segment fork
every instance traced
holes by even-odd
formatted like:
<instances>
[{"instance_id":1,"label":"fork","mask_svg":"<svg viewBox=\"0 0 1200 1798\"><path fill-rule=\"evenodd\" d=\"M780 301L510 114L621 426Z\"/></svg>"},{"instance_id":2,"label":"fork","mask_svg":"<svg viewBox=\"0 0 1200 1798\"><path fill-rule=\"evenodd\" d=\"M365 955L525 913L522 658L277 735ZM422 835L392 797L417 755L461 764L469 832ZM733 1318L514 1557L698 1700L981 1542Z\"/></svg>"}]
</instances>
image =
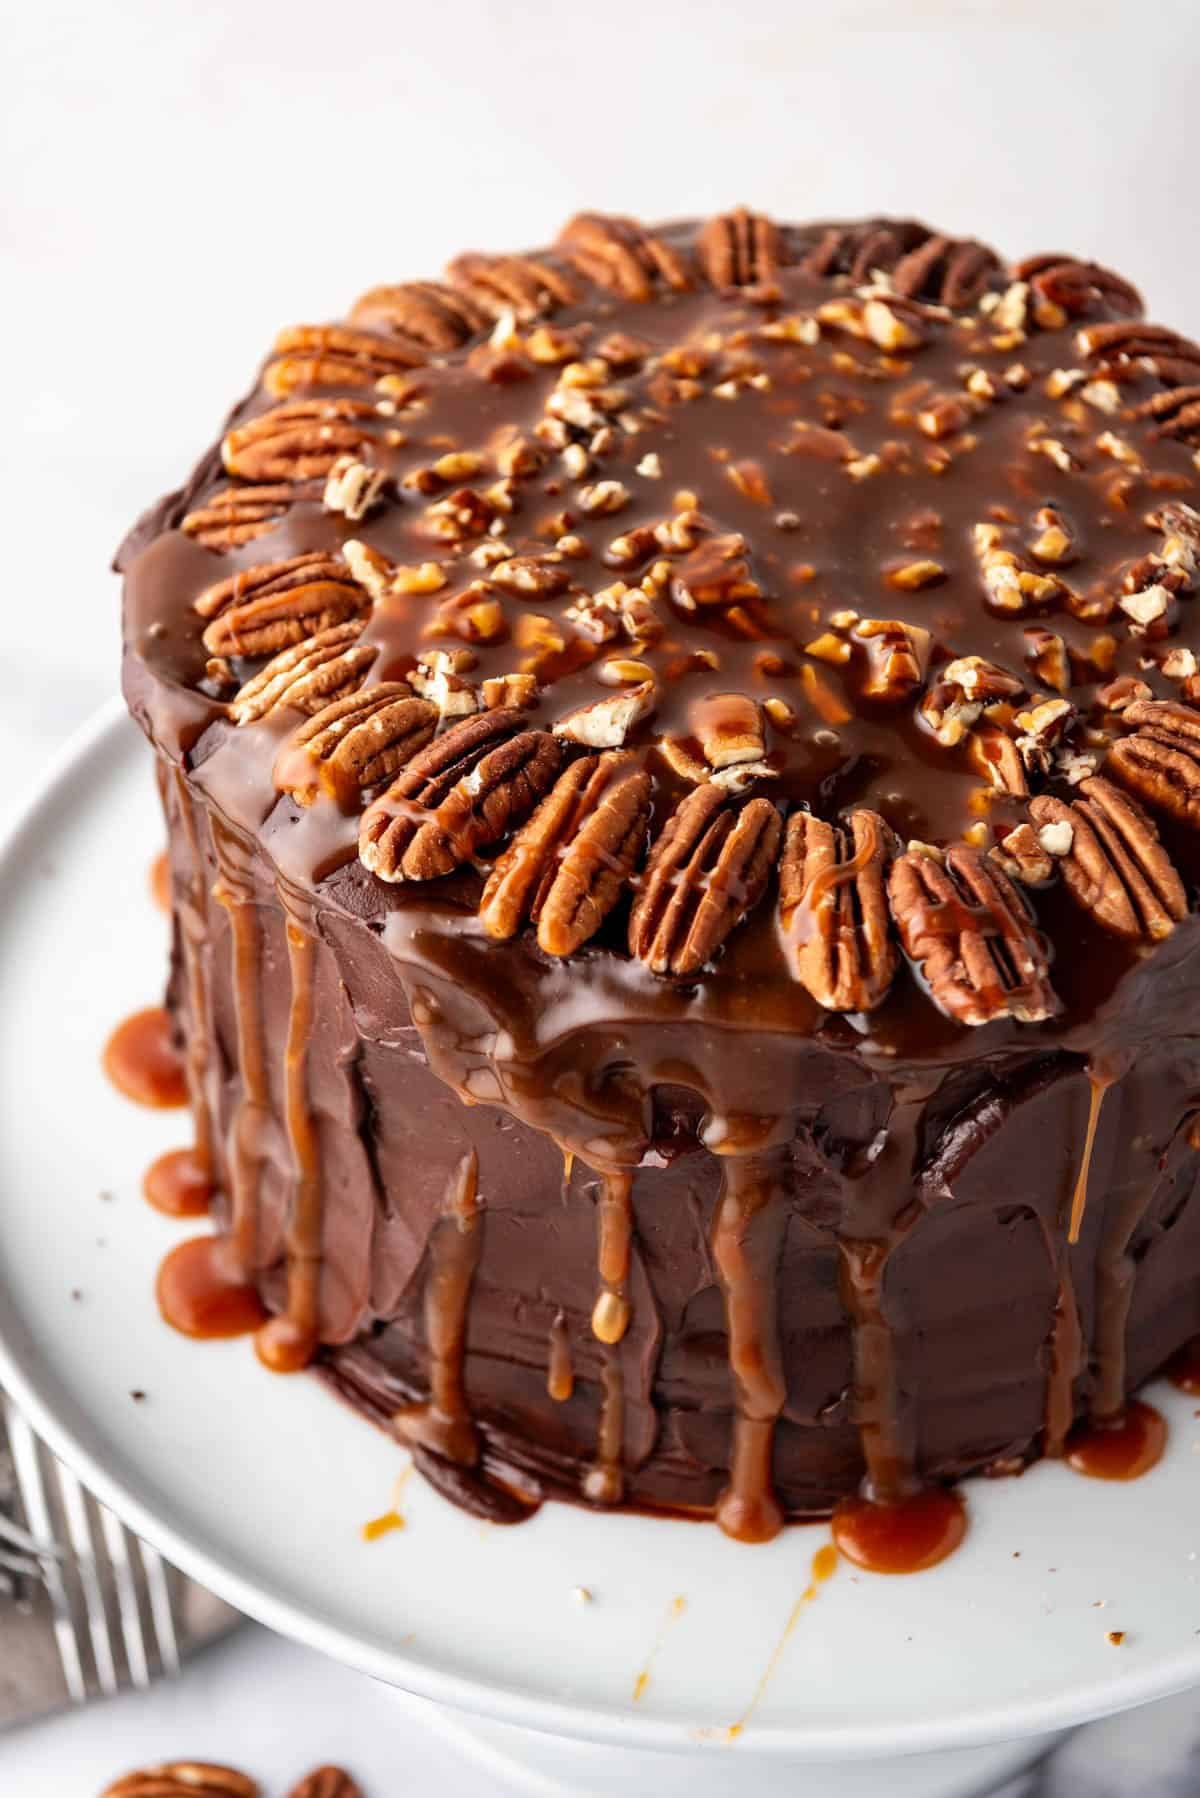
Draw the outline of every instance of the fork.
<instances>
[{"instance_id":1,"label":"fork","mask_svg":"<svg viewBox=\"0 0 1200 1798\"><path fill-rule=\"evenodd\" d=\"M42 1444L10 1398L2 1396L0 1422L0 1592L28 1605L32 1588L40 1584L48 1599L57 1650L68 1695L76 1703L117 1693L125 1684L144 1689L157 1675L176 1676L180 1670L179 1636L172 1593L173 1572L153 1547L130 1534L115 1514L84 1490L75 1475ZM18 1500L23 1518L14 1516Z\"/></svg>"}]
</instances>

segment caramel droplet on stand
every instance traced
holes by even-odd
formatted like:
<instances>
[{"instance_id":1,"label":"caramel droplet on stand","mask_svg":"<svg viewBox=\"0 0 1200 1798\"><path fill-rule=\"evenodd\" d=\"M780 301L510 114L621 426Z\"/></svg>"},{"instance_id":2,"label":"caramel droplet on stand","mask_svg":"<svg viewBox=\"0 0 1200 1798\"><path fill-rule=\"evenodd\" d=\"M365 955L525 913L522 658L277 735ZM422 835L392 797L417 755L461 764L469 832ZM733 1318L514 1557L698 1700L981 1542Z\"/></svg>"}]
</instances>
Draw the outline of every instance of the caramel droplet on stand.
<instances>
[{"instance_id":1,"label":"caramel droplet on stand","mask_svg":"<svg viewBox=\"0 0 1200 1798\"><path fill-rule=\"evenodd\" d=\"M961 1543L968 1527L965 1507L957 1492L932 1487L886 1504L863 1497L843 1501L835 1510L832 1523L834 1541L841 1554L861 1568L876 1573L909 1574L933 1567L948 1557Z\"/></svg>"},{"instance_id":2,"label":"caramel droplet on stand","mask_svg":"<svg viewBox=\"0 0 1200 1798\"><path fill-rule=\"evenodd\" d=\"M165 913L171 912L171 882L169 862L165 849L155 859L150 868L148 883L153 901L158 908Z\"/></svg>"},{"instance_id":3,"label":"caramel droplet on stand","mask_svg":"<svg viewBox=\"0 0 1200 1798\"><path fill-rule=\"evenodd\" d=\"M1167 1425L1161 1414L1142 1400L1132 1400L1118 1418L1090 1422L1071 1432L1067 1439L1065 1459L1073 1470L1089 1477L1117 1481L1128 1481L1141 1477L1159 1462L1166 1447Z\"/></svg>"},{"instance_id":4,"label":"caramel droplet on stand","mask_svg":"<svg viewBox=\"0 0 1200 1798\"><path fill-rule=\"evenodd\" d=\"M143 1194L149 1204L158 1211L173 1217L203 1216L208 1212L214 1189L207 1164L193 1147L168 1152L156 1160L146 1172L143 1182Z\"/></svg>"},{"instance_id":5,"label":"caramel droplet on stand","mask_svg":"<svg viewBox=\"0 0 1200 1798\"><path fill-rule=\"evenodd\" d=\"M145 1106L162 1109L180 1107L188 1101L183 1059L172 1040L171 1020L163 1007L153 1007L136 1013L122 1022L111 1035L103 1052L102 1064L109 1079L123 1095Z\"/></svg>"},{"instance_id":6,"label":"caramel droplet on stand","mask_svg":"<svg viewBox=\"0 0 1200 1798\"><path fill-rule=\"evenodd\" d=\"M161 1315L170 1326L186 1336L203 1339L227 1338L251 1333L262 1325L267 1315L254 1286L245 1279L227 1238L213 1235L187 1239L170 1251L161 1265L155 1291Z\"/></svg>"},{"instance_id":7,"label":"caramel droplet on stand","mask_svg":"<svg viewBox=\"0 0 1200 1798\"><path fill-rule=\"evenodd\" d=\"M309 1364L316 1349L315 1332L285 1315L270 1318L256 1335L255 1348L259 1360L272 1371L278 1373L289 1373L301 1371Z\"/></svg>"}]
</instances>

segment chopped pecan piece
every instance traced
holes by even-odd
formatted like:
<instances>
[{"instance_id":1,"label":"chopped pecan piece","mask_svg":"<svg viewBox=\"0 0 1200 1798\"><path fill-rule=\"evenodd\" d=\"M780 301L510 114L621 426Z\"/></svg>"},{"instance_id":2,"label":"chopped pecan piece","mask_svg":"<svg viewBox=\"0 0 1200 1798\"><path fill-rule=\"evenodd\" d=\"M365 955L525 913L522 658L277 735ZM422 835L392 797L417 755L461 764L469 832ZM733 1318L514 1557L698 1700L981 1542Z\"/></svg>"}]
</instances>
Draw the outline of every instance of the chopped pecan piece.
<instances>
[{"instance_id":1,"label":"chopped pecan piece","mask_svg":"<svg viewBox=\"0 0 1200 1798\"><path fill-rule=\"evenodd\" d=\"M710 538L689 550L674 570L671 591L676 603L687 610L712 605L731 605L762 596L762 588L752 572L744 538L737 533ZM668 549L677 545L660 535L660 545Z\"/></svg>"},{"instance_id":2,"label":"chopped pecan piece","mask_svg":"<svg viewBox=\"0 0 1200 1798\"><path fill-rule=\"evenodd\" d=\"M686 291L692 284L686 263L681 253L630 218L582 212L571 219L559 234L558 247L581 273L598 285L636 302L652 299L658 281L677 291Z\"/></svg>"},{"instance_id":3,"label":"chopped pecan piece","mask_svg":"<svg viewBox=\"0 0 1200 1798\"><path fill-rule=\"evenodd\" d=\"M706 695L693 703L690 715L691 725L711 769L722 770L737 764L761 760L765 752L762 716L758 703L748 695L740 693L716 693Z\"/></svg>"},{"instance_id":4,"label":"chopped pecan piece","mask_svg":"<svg viewBox=\"0 0 1200 1798\"><path fill-rule=\"evenodd\" d=\"M831 825L805 812L796 811L789 818L780 868L779 914L787 957L793 974L821 1006L834 1011L864 1012L874 1009L884 998L895 974L896 952L891 938L886 893L887 866L895 847L891 831L879 815L865 808L852 811L844 825Z\"/></svg>"},{"instance_id":5,"label":"chopped pecan piece","mask_svg":"<svg viewBox=\"0 0 1200 1798\"><path fill-rule=\"evenodd\" d=\"M571 711L553 725L554 734L594 748L614 748L624 744L631 730L654 711L656 690L653 682L647 681Z\"/></svg>"},{"instance_id":6,"label":"chopped pecan piece","mask_svg":"<svg viewBox=\"0 0 1200 1798\"><path fill-rule=\"evenodd\" d=\"M488 580L505 591L526 598L544 598L562 593L570 585L570 572L561 563L530 556L505 557L493 564L488 571Z\"/></svg>"},{"instance_id":7,"label":"chopped pecan piece","mask_svg":"<svg viewBox=\"0 0 1200 1798\"><path fill-rule=\"evenodd\" d=\"M906 852L893 863L888 886L891 909L905 952L923 976L935 1004L947 1016L963 1025L980 1026L1003 1016L1034 1023L1054 1016L1060 1005L1049 983L1046 950L1027 905L1004 871L975 850L959 843L948 849L942 863L920 853Z\"/></svg>"},{"instance_id":8,"label":"chopped pecan piece","mask_svg":"<svg viewBox=\"0 0 1200 1798\"><path fill-rule=\"evenodd\" d=\"M976 723L986 705L1012 700L1024 691L1023 679L978 656L967 656L953 660L941 669L936 680L922 698L918 709L921 719L944 746L953 747L961 742L970 726Z\"/></svg>"},{"instance_id":9,"label":"chopped pecan piece","mask_svg":"<svg viewBox=\"0 0 1200 1798\"><path fill-rule=\"evenodd\" d=\"M362 1788L344 1769L331 1765L325 1765L314 1770L296 1784L288 1794L288 1798L363 1798Z\"/></svg>"},{"instance_id":10,"label":"chopped pecan piece","mask_svg":"<svg viewBox=\"0 0 1200 1798\"><path fill-rule=\"evenodd\" d=\"M371 388L386 375L403 375L425 360L420 347L370 332L340 325L303 325L282 330L275 340L273 357L263 373L263 386L273 398L284 400L299 390L317 391L333 388Z\"/></svg>"},{"instance_id":11,"label":"chopped pecan piece","mask_svg":"<svg viewBox=\"0 0 1200 1798\"><path fill-rule=\"evenodd\" d=\"M238 725L254 722L281 708L290 708L312 716L334 700L356 691L379 653L377 647L358 643L364 624L358 619L333 627L279 653L239 689L230 705L230 715Z\"/></svg>"},{"instance_id":12,"label":"chopped pecan piece","mask_svg":"<svg viewBox=\"0 0 1200 1798\"><path fill-rule=\"evenodd\" d=\"M930 632L923 628L896 620L862 619L853 627L852 636L866 647L868 671L863 690L865 697L892 702L899 702L923 683L932 641Z\"/></svg>"},{"instance_id":13,"label":"chopped pecan piece","mask_svg":"<svg viewBox=\"0 0 1200 1798\"><path fill-rule=\"evenodd\" d=\"M1135 733L1119 740L1109 753L1108 770L1146 802L1193 828L1200 828L1200 711L1172 701L1137 700L1123 711L1124 722L1137 727Z\"/></svg>"},{"instance_id":14,"label":"chopped pecan piece","mask_svg":"<svg viewBox=\"0 0 1200 1798\"><path fill-rule=\"evenodd\" d=\"M528 257L464 253L453 260L447 268L447 278L455 288L492 320L510 312L519 322L526 323L550 314L560 307L576 304L580 297L578 289L563 269L547 261Z\"/></svg>"},{"instance_id":15,"label":"chopped pecan piece","mask_svg":"<svg viewBox=\"0 0 1200 1798\"><path fill-rule=\"evenodd\" d=\"M203 591L194 602L194 608L209 621L203 633L203 643L212 656L252 657L270 655L304 641L318 633L362 615L369 609L368 595L350 576L346 564L323 552L314 552L279 562L257 564Z\"/></svg>"},{"instance_id":16,"label":"chopped pecan piece","mask_svg":"<svg viewBox=\"0 0 1200 1798\"><path fill-rule=\"evenodd\" d=\"M696 239L695 253L704 275L715 288L747 287L772 281L784 259L782 235L774 222L765 216L739 208L732 212L712 217L702 227Z\"/></svg>"},{"instance_id":17,"label":"chopped pecan piece","mask_svg":"<svg viewBox=\"0 0 1200 1798\"><path fill-rule=\"evenodd\" d=\"M227 551L270 532L297 500L319 498L319 488L316 484L286 484L233 485L217 490L184 517L180 526L182 531L212 551Z\"/></svg>"},{"instance_id":18,"label":"chopped pecan piece","mask_svg":"<svg viewBox=\"0 0 1200 1798\"><path fill-rule=\"evenodd\" d=\"M231 429L222 441L221 454L226 471L252 482L306 481L324 478L342 454L358 455L372 440L372 425L378 427L382 421L372 403L350 399L288 401Z\"/></svg>"},{"instance_id":19,"label":"chopped pecan piece","mask_svg":"<svg viewBox=\"0 0 1200 1798\"><path fill-rule=\"evenodd\" d=\"M719 786L709 781L688 795L668 820L653 847L630 918L629 941L631 952L655 973L688 976L699 973L761 899L779 851L783 825L777 808L764 798L753 798L741 805Z\"/></svg>"},{"instance_id":20,"label":"chopped pecan piece","mask_svg":"<svg viewBox=\"0 0 1200 1798\"><path fill-rule=\"evenodd\" d=\"M1073 898L1105 928L1123 937L1154 942L1164 939L1188 913L1185 889L1152 821L1136 803L1106 779L1096 776L1080 783L1080 797L1069 804L1047 794L1031 801L1030 814L1040 826L1070 825L1071 845L1059 863L1064 881Z\"/></svg>"},{"instance_id":21,"label":"chopped pecan piece","mask_svg":"<svg viewBox=\"0 0 1200 1798\"><path fill-rule=\"evenodd\" d=\"M489 327L490 316L458 287L445 287L431 281L375 286L357 300L350 313L351 321L408 341L408 349L416 361L425 361L429 352L450 351Z\"/></svg>"},{"instance_id":22,"label":"chopped pecan piece","mask_svg":"<svg viewBox=\"0 0 1200 1798\"><path fill-rule=\"evenodd\" d=\"M1025 764L1016 742L1005 730L989 725L983 725L976 729L969 738L968 747L972 763L997 790L1022 797L1028 793L1028 782Z\"/></svg>"},{"instance_id":23,"label":"chopped pecan piece","mask_svg":"<svg viewBox=\"0 0 1200 1798\"><path fill-rule=\"evenodd\" d=\"M296 732L277 757L273 776L276 787L302 805L310 805L324 792L330 794L344 811L356 810L362 791L378 784L404 765L431 739L438 720L437 708L416 696L405 682L387 682L328 704Z\"/></svg>"},{"instance_id":24,"label":"chopped pecan piece","mask_svg":"<svg viewBox=\"0 0 1200 1798\"><path fill-rule=\"evenodd\" d=\"M1061 693L1066 693L1071 684L1071 666L1066 644L1061 636L1042 627L1026 626L1023 632L1026 648L1025 659L1040 681Z\"/></svg>"},{"instance_id":25,"label":"chopped pecan piece","mask_svg":"<svg viewBox=\"0 0 1200 1798\"><path fill-rule=\"evenodd\" d=\"M132 1772L118 1779L106 1788L100 1798L259 1798L259 1787L255 1781L234 1769L221 1765L190 1760L159 1764Z\"/></svg>"},{"instance_id":26,"label":"chopped pecan piece","mask_svg":"<svg viewBox=\"0 0 1200 1798\"><path fill-rule=\"evenodd\" d=\"M1022 822L1011 831L989 851L989 855L1011 879L1025 885L1037 886L1047 883L1052 877L1055 866L1054 855L1028 821Z\"/></svg>"},{"instance_id":27,"label":"chopped pecan piece","mask_svg":"<svg viewBox=\"0 0 1200 1798\"><path fill-rule=\"evenodd\" d=\"M521 714L514 708L500 708L471 715L427 746L364 814L360 827L359 855L366 869L389 882L430 880L452 872L479 849L493 843L526 818L560 772L562 746L546 731L521 729Z\"/></svg>"},{"instance_id":28,"label":"chopped pecan piece","mask_svg":"<svg viewBox=\"0 0 1200 1798\"><path fill-rule=\"evenodd\" d=\"M493 867L480 901L479 915L489 935L501 940L515 936L527 921L536 925L538 944L547 955L568 956L594 935L621 895L640 854L650 814L651 779L630 753L610 752L582 757L569 766Z\"/></svg>"},{"instance_id":29,"label":"chopped pecan piece","mask_svg":"<svg viewBox=\"0 0 1200 1798\"><path fill-rule=\"evenodd\" d=\"M343 516L351 522L360 522L383 499L389 480L386 471L372 467L349 454L337 458L327 476L323 493L323 503L326 510Z\"/></svg>"}]
</instances>

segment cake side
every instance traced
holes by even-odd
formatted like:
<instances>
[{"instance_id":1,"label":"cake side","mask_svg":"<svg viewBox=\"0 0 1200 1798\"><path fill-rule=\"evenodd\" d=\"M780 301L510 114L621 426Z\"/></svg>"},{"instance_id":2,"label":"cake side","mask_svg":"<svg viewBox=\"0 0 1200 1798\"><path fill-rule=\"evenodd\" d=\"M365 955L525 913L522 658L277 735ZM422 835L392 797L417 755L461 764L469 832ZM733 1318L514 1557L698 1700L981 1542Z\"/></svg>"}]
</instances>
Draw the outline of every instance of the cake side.
<instances>
[{"instance_id":1,"label":"cake side","mask_svg":"<svg viewBox=\"0 0 1200 1798\"><path fill-rule=\"evenodd\" d=\"M1107 1413L1193 1331L1195 812L1200 732L1190 595L1199 543L1185 341L1141 323L1134 292L1102 269L1053 257L1004 271L992 253L905 225L785 228L742 214L658 233L588 217L543 258L462 259L447 285L376 290L343 326L286 332L220 450L149 528L128 565L126 687L166 762L185 1028L200 1135L227 1195L225 1221L277 1314L262 1352L280 1366L320 1355L335 1381L475 1497L488 1482L717 1512L732 1533L759 1537L868 1483L877 1495L1060 1448L1076 1414Z\"/></svg>"}]
</instances>

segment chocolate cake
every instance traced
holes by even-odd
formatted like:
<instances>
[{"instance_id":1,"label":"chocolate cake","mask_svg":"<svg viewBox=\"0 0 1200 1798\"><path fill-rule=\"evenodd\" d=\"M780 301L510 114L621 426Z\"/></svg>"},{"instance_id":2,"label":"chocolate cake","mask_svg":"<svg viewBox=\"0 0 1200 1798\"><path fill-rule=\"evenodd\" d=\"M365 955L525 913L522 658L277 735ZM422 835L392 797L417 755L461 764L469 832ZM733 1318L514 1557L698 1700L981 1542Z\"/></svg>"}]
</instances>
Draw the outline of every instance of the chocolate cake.
<instances>
[{"instance_id":1,"label":"chocolate cake","mask_svg":"<svg viewBox=\"0 0 1200 1798\"><path fill-rule=\"evenodd\" d=\"M188 485L156 506L124 544L126 698L156 751L169 834L175 944L169 994L220 1235L270 1314L256 1341L270 1367L309 1365L405 1445L439 1487L491 1516L517 1517L546 1495L715 1516L732 1535L758 1540L864 1490L875 1503L1062 1453L1080 1423L1118 1424L1130 1394L1200 1330L1200 936L1195 913L1200 866L1200 347L1144 319L1137 292L1107 269L1057 253L1017 262L906 220L794 226L742 211L660 228L583 213L543 253L459 256L441 280L374 287L337 323L287 328Z\"/></svg>"}]
</instances>

